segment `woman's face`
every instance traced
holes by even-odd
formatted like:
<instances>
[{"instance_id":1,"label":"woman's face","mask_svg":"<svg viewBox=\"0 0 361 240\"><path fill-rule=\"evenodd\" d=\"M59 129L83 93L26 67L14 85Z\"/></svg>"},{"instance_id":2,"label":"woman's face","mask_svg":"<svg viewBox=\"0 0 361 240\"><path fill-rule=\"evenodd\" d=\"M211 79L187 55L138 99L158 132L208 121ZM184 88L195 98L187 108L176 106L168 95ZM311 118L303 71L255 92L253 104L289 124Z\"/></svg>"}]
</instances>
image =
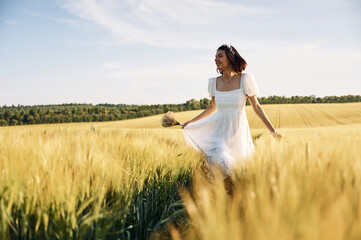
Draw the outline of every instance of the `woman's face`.
<instances>
[{"instance_id":1,"label":"woman's face","mask_svg":"<svg viewBox=\"0 0 361 240\"><path fill-rule=\"evenodd\" d=\"M215 64L217 65L217 69L222 71L230 67L230 63L226 55L226 54L225 50L218 50L215 56Z\"/></svg>"}]
</instances>

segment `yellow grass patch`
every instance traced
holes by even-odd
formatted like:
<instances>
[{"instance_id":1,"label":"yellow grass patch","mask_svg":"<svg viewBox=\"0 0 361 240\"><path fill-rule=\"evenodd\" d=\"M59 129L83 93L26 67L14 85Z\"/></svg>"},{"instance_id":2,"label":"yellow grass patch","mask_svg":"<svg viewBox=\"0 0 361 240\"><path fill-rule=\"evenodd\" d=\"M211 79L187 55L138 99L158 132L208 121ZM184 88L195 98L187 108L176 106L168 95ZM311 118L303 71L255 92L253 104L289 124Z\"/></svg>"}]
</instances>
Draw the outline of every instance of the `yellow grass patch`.
<instances>
[{"instance_id":1,"label":"yellow grass patch","mask_svg":"<svg viewBox=\"0 0 361 240\"><path fill-rule=\"evenodd\" d=\"M195 224L177 233L177 227L171 227L174 236L191 239L361 239L361 158L361 103L344 104L312 104L262 105L272 122L288 140L279 142L275 141L247 106L247 112L253 137L257 137L255 143L256 151L252 160L243 168L239 167L236 172L234 200L227 200L221 183L210 183L199 178L195 182L195 192L187 195L185 190L182 195L191 220ZM34 226L24 220L27 215L37 216L34 225L37 231L42 231L54 236L76 236L81 238L82 231L88 231L90 224L100 220L111 225L115 217L106 207L104 201L109 193L117 195L119 211L128 211L134 193L142 190L145 179L158 173L160 182L165 181L162 176L175 176L182 172L192 173L203 157L184 145L181 127L161 128L159 115L140 119L112 122L62 124L6 127L0 128L0 238L7 239L11 231L26 234L26 226ZM189 120L202 111L175 113L176 118L182 122ZM54 228L54 224L63 221L67 224L61 230ZM82 211L91 206L89 215L82 215ZM24 214L20 224L16 211Z\"/></svg>"},{"instance_id":2,"label":"yellow grass patch","mask_svg":"<svg viewBox=\"0 0 361 240\"><path fill-rule=\"evenodd\" d=\"M342 125L357 123L361 123L361 103L346 103L342 104L286 104L262 105L266 113L273 124L277 128L289 128L310 127ZM160 122L163 114L142 118L119 121L94 123L94 125L101 127L110 128L116 127L123 128L162 128ZM264 128L263 124L255 114L250 106L246 106L247 117L251 128ZM179 112L175 113L176 119L183 123L191 119L200 114L204 110L194 110L196 111ZM172 128L180 128L178 125ZM85 125L90 123L81 123Z\"/></svg>"}]
</instances>

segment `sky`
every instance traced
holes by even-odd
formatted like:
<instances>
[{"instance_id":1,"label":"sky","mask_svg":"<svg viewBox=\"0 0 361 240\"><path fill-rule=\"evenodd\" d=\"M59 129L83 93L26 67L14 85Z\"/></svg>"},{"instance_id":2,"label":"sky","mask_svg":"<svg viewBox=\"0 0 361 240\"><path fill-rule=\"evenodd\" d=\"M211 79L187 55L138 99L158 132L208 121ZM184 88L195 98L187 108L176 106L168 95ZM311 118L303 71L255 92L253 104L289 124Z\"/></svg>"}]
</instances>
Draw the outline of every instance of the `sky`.
<instances>
[{"instance_id":1,"label":"sky","mask_svg":"<svg viewBox=\"0 0 361 240\"><path fill-rule=\"evenodd\" d=\"M233 45L249 65L244 72L252 73L259 87L261 97L275 95L291 97L295 95L304 96L361 95L361 0L259 0L249 1L185 0L181 1L163 0L16 0L0 0L0 106L61 104L65 103L158 104L183 103L188 100L208 97L207 87L209 78L218 76L214 59L217 48L224 43Z\"/></svg>"}]
</instances>

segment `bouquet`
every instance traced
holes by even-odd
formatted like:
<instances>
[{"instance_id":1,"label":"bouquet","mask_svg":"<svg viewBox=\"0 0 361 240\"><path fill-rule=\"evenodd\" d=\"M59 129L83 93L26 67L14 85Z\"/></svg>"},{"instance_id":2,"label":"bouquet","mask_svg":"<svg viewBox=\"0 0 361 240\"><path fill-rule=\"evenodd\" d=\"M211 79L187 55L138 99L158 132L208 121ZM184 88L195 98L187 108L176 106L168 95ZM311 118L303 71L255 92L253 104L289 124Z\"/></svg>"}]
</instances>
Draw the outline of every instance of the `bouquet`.
<instances>
[{"instance_id":1,"label":"bouquet","mask_svg":"<svg viewBox=\"0 0 361 240\"><path fill-rule=\"evenodd\" d=\"M168 111L167 113L162 116L161 123L163 127L169 127L177 125L179 125L183 126L183 124L177 121L175 117L174 118L174 113L172 111Z\"/></svg>"}]
</instances>

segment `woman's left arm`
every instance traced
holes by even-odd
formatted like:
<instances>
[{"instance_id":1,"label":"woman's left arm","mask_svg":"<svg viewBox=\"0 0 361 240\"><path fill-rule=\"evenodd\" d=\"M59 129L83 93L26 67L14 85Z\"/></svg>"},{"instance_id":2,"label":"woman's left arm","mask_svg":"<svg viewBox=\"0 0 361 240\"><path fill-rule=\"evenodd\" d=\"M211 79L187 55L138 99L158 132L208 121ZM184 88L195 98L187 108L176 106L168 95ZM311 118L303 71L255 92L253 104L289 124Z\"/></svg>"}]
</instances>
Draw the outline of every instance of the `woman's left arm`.
<instances>
[{"instance_id":1,"label":"woman's left arm","mask_svg":"<svg viewBox=\"0 0 361 240\"><path fill-rule=\"evenodd\" d=\"M252 97L247 96L249 100L254 111L257 115L262 121L271 133L276 139L278 139L282 138L282 135L281 135L277 132L268 118L266 114L261 106L258 101L256 96L252 96Z\"/></svg>"}]
</instances>

